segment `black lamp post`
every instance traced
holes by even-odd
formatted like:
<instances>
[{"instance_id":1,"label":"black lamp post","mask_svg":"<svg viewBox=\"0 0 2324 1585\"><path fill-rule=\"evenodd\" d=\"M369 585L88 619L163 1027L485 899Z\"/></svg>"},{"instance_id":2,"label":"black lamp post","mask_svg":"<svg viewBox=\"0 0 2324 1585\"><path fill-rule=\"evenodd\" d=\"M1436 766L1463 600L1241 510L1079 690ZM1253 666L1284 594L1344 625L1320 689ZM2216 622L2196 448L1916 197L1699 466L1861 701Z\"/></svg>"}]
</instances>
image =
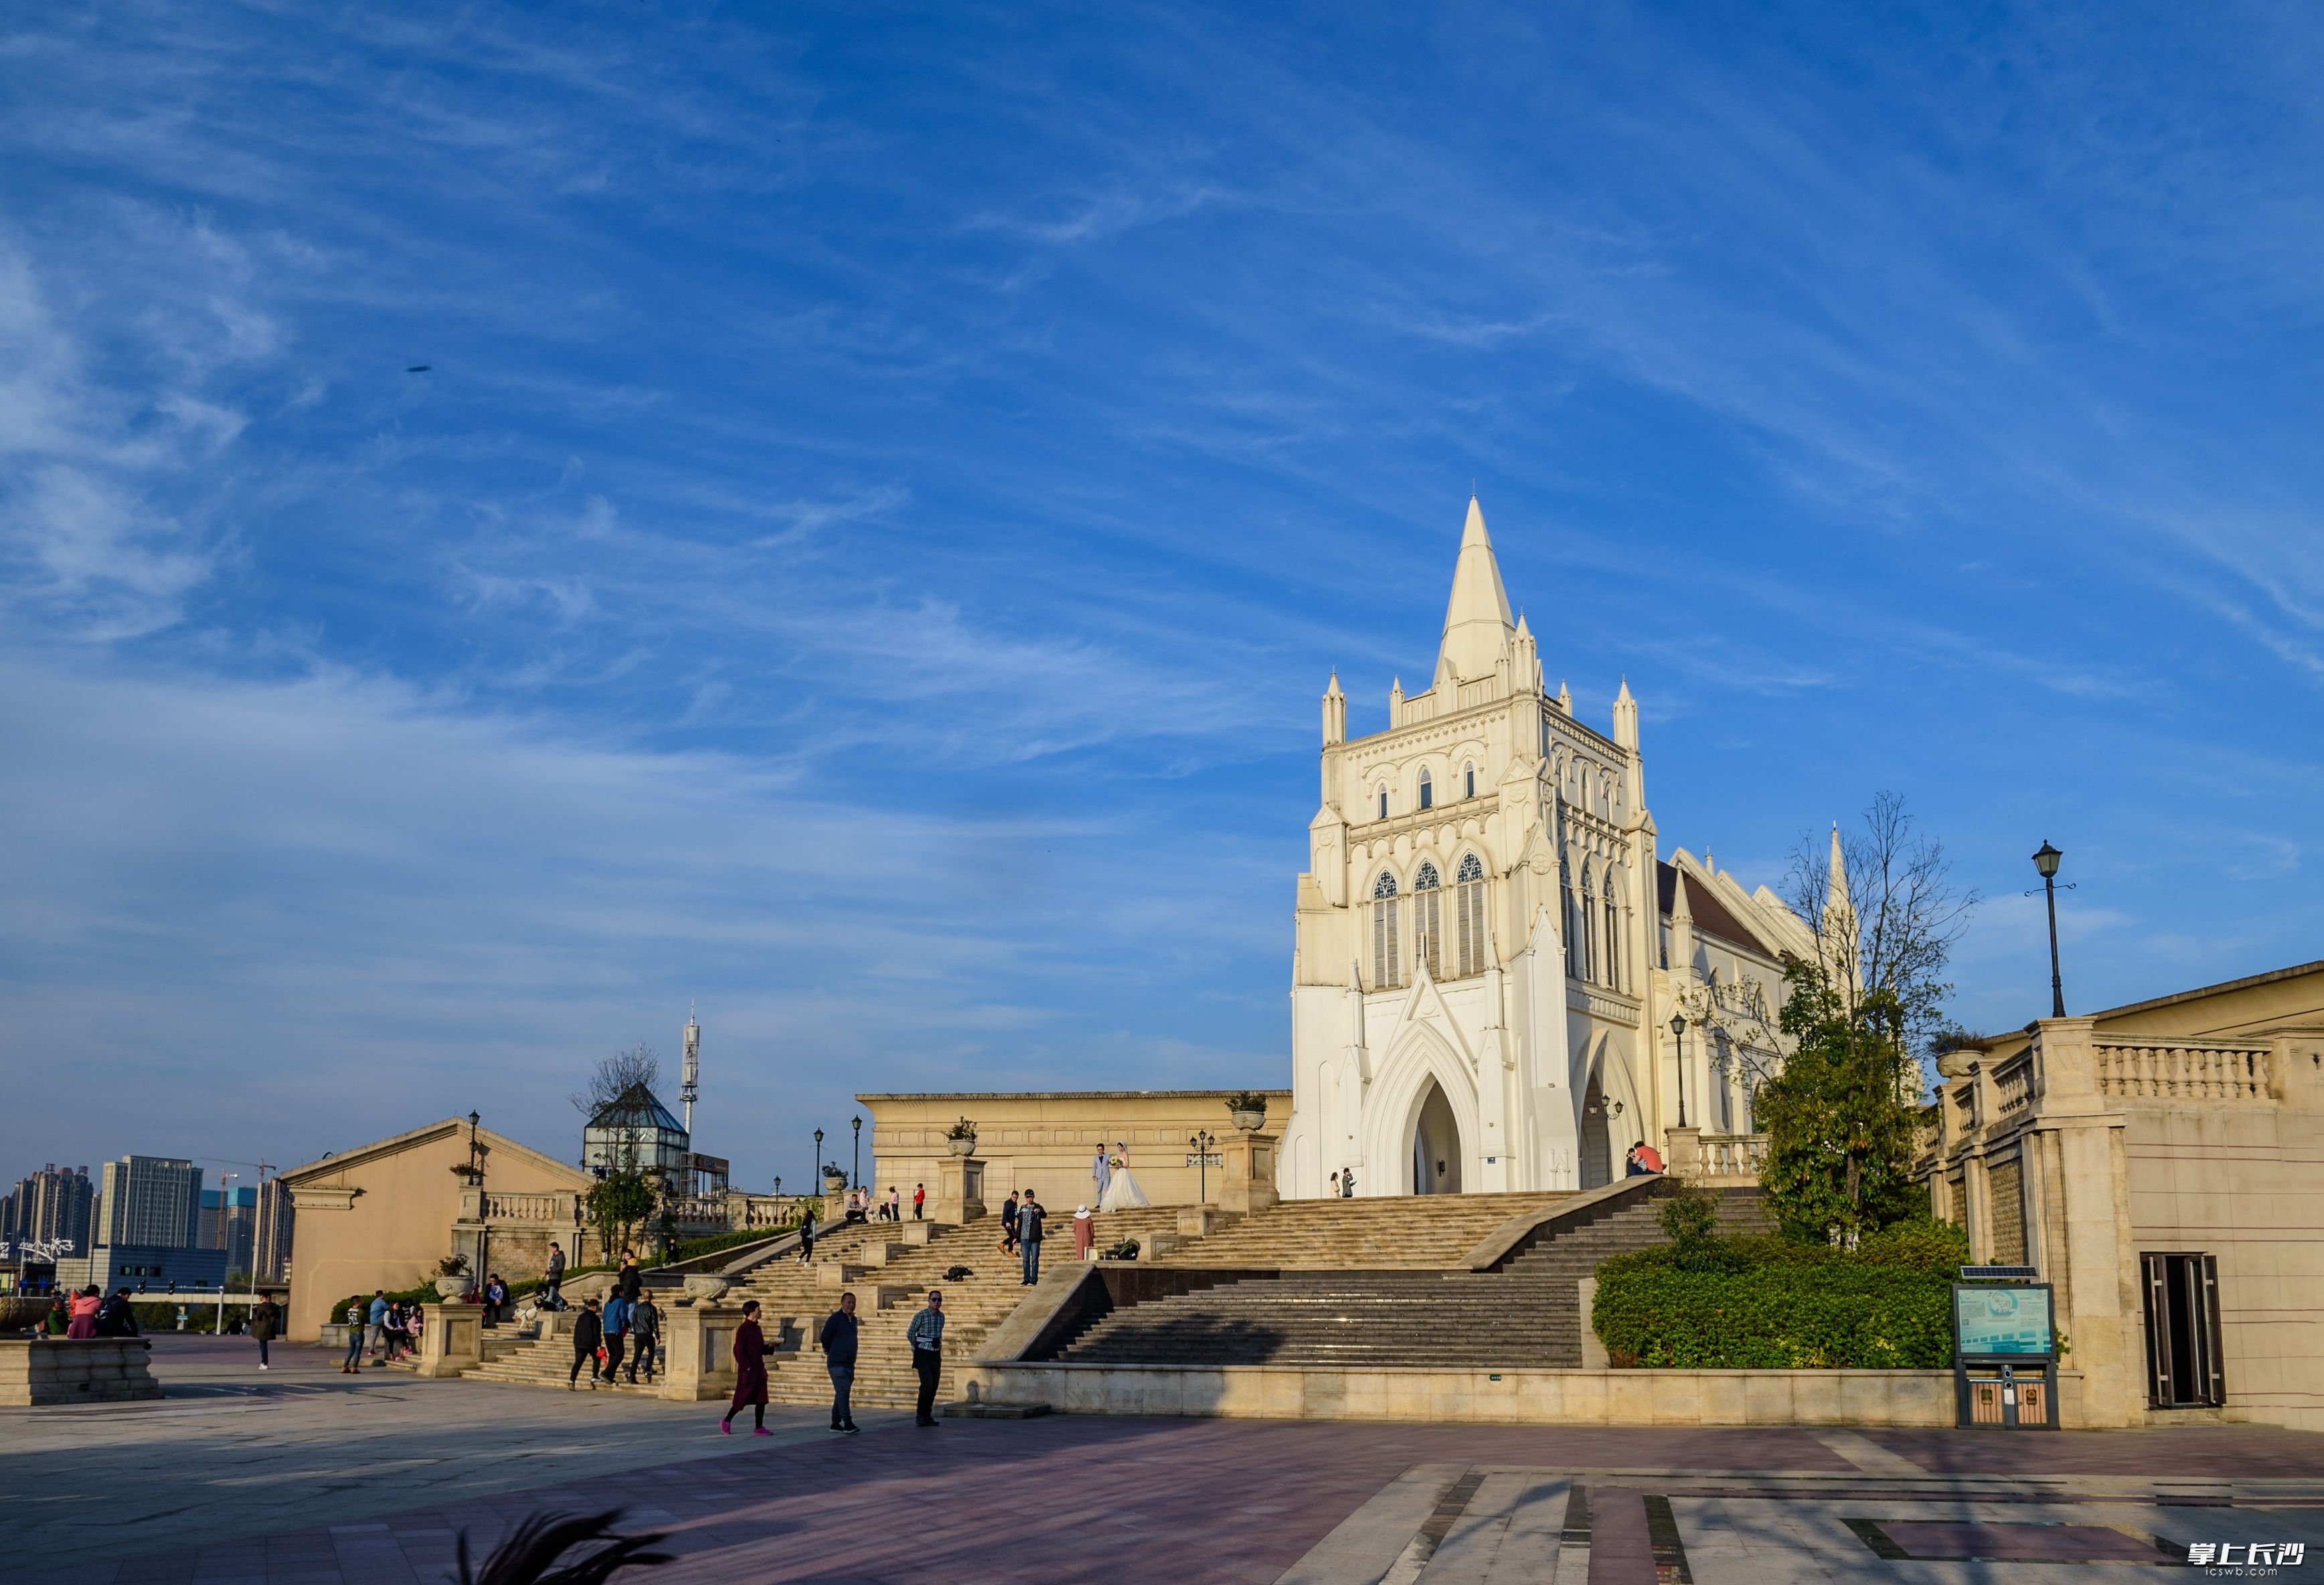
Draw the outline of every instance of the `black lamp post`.
<instances>
[{"instance_id":1,"label":"black lamp post","mask_svg":"<svg viewBox=\"0 0 2324 1585\"><path fill-rule=\"evenodd\" d=\"M1206 1175L1208 1153L1217 1141L1215 1137L1206 1130L1199 1130L1189 1137L1189 1143L1197 1155L1198 1169L1198 1203L1207 1203Z\"/></svg>"},{"instance_id":2,"label":"black lamp post","mask_svg":"<svg viewBox=\"0 0 2324 1585\"><path fill-rule=\"evenodd\" d=\"M1669 1025L1674 1036L1677 1074L1678 1102L1678 1127L1686 1128L1684 1054L1683 1036L1688 1023L1683 1014L1674 1014Z\"/></svg>"},{"instance_id":3,"label":"black lamp post","mask_svg":"<svg viewBox=\"0 0 2324 1585\"><path fill-rule=\"evenodd\" d=\"M853 1133L853 1152L851 1184L860 1188L860 1163L862 1119L859 1115L853 1118L852 1125Z\"/></svg>"},{"instance_id":4,"label":"black lamp post","mask_svg":"<svg viewBox=\"0 0 2324 1585\"><path fill-rule=\"evenodd\" d=\"M816 1185L817 1193L821 1192L823 1181L823 1165L820 1154L820 1148L825 1138L825 1131L818 1129L814 1131L814 1138L816 1148L816 1158L814 1173L810 1182Z\"/></svg>"},{"instance_id":5,"label":"black lamp post","mask_svg":"<svg viewBox=\"0 0 2324 1585\"><path fill-rule=\"evenodd\" d=\"M2046 840L2032 857L2043 880L2048 916L2050 947L2052 967L2053 1018L2065 1018L2058 945L2055 905L2055 880L2063 853Z\"/></svg>"}]
</instances>

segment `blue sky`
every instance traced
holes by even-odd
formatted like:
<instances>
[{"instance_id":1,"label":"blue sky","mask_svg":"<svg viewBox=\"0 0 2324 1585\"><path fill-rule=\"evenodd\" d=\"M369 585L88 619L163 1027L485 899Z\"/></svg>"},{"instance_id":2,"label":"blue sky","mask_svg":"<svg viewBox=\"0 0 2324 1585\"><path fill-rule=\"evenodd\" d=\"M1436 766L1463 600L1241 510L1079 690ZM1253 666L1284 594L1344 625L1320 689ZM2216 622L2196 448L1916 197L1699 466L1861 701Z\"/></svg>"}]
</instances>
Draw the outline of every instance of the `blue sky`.
<instances>
[{"instance_id":1,"label":"blue sky","mask_svg":"<svg viewBox=\"0 0 2324 1585\"><path fill-rule=\"evenodd\" d=\"M2067 850L2067 994L2080 1010L2318 957L2324 650L2322 26L2309 7L701 7L621 1L590 7L46 7L0 35L0 1017L10 1078L0 1167L142 1151L290 1162L468 1109L553 1150L577 1144L566 1095L596 1055L645 1038L672 1058L690 997L705 1023L706 1147L754 1186L807 1175L816 1125L843 1134L855 1090L1283 1083L1291 903L1315 797L1316 696L1336 664L1360 733L1382 726L1389 678L1426 677L1471 479L1548 667L1600 718L1625 674L1643 702L1649 797L1665 839L1773 883L1798 836L1897 788L1988 897L1958 956L1958 1017L1993 1028L2043 1011L2047 964L2027 854L2045 837Z\"/></svg>"}]
</instances>

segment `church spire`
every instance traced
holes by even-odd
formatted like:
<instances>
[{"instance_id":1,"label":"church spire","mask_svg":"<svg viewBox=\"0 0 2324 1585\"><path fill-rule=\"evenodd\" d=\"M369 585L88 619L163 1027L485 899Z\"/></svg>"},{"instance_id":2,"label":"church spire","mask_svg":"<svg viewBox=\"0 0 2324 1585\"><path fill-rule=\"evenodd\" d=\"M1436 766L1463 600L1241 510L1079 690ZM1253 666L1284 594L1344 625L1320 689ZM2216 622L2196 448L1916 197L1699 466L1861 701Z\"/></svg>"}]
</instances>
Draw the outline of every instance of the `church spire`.
<instances>
[{"instance_id":1,"label":"church spire","mask_svg":"<svg viewBox=\"0 0 2324 1585\"><path fill-rule=\"evenodd\" d=\"M1637 705L1628 686L1625 675L1614 706L1612 722L1614 740L1621 747L1636 750L1639 745Z\"/></svg>"},{"instance_id":2,"label":"church spire","mask_svg":"<svg viewBox=\"0 0 2324 1585\"><path fill-rule=\"evenodd\" d=\"M1448 668L1460 677L1471 680L1491 675L1515 637L1512 614L1478 499L1472 494L1468 509L1435 674L1441 678Z\"/></svg>"},{"instance_id":3,"label":"church spire","mask_svg":"<svg viewBox=\"0 0 2324 1585\"><path fill-rule=\"evenodd\" d=\"M1323 697L1323 742L1327 746L1344 742L1346 739L1346 700L1334 668L1325 694Z\"/></svg>"}]
</instances>

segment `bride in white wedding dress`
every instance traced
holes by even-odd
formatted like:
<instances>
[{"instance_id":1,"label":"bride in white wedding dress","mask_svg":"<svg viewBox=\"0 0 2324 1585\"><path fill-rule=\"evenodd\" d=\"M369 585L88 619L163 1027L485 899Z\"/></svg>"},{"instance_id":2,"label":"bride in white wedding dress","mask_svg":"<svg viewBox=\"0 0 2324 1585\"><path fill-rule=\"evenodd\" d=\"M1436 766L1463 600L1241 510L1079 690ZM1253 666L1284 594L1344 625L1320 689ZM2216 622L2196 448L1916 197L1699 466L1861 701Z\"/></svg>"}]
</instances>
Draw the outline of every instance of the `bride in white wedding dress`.
<instances>
[{"instance_id":1,"label":"bride in white wedding dress","mask_svg":"<svg viewBox=\"0 0 2324 1585\"><path fill-rule=\"evenodd\" d=\"M1146 1207L1151 1203L1137 1184L1127 1160L1126 1143L1119 1140L1108 1162L1111 1175L1101 1198L1099 1208L1101 1212L1107 1212Z\"/></svg>"}]
</instances>

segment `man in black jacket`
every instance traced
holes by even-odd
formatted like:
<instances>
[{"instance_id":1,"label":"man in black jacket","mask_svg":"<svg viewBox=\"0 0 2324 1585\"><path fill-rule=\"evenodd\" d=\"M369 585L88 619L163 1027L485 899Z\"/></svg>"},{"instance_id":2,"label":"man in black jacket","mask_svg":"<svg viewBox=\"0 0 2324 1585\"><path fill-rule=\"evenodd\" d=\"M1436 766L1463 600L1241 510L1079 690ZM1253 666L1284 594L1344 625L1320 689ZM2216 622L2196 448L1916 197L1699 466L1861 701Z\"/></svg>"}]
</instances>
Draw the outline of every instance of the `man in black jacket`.
<instances>
[{"instance_id":1,"label":"man in black jacket","mask_svg":"<svg viewBox=\"0 0 2324 1585\"><path fill-rule=\"evenodd\" d=\"M573 1332L574 1355L571 1369L568 1374L568 1390L573 1390L578 1377L585 1366L590 1369L593 1391L597 1384L596 1353L603 1341L603 1324L597 1300L593 1297L586 1300L582 1310L576 1314Z\"/></svg>"},{"instance_id":2,"label":"man in black jacket","mask_svg":"<svg viewBox=\"0 0 2324 1585\"><path fill-rule=\"evenodd\" d=\"M855 1314L857 1297L852 1291L842 1294L839 1309L827 1318L819 1334L819 1342L826 1356L826 1365L835 1390L830 1430L853 1433L858 1429L852 1419L851 1392L857 1354L858 1323Z\"/></svg>"},{"instance_id":3,"label":"man in black jacket","mask_svg":"<svg viewBox=\"0 0 2324 1585\"><path fill-rule=\"evenodd\" d=\"M1027 1191L1018 1212L1017 1230L1021 1253L1022 1282L1025 1286L1038 1284L1043 1231L1046 1212L1031 1191Z\"/></svg>"}]
</instances>

